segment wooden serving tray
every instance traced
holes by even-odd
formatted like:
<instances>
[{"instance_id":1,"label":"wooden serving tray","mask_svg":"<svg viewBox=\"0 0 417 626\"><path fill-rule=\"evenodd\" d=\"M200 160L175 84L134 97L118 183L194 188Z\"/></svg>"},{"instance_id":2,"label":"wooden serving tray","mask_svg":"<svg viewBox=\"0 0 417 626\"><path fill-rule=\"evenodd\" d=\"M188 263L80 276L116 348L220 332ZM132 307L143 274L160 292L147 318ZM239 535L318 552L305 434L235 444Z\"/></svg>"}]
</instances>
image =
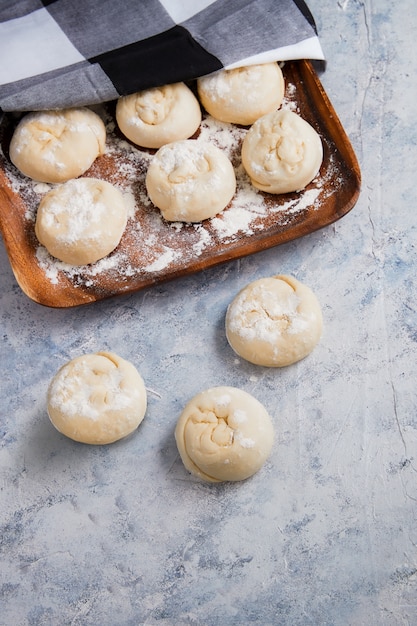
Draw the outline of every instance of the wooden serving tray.
<instances>
[{"instance_id":1,"label":"wooden serving tray","mask_svg":"<svg viewBox=\"0 0 417 626\"><path fill-rule=\"evenodd\" d=\"M148 199L144 182L148 164L155 151L138 149L121 136L114 122L114 102L101 111L107 126L107 149L85 175L106 179L124 192L130 209L128 224L118 248L106 258L92 265L75 268L53 259L37 241L34 230L37 207L41 198L52 186L37 183L21 175L8 159L8 147L13 128L13 116L6 116L1 125L0 146L0 228L15 277L22 290L34 301L50 307L71 307L96 301L119 294L133 292L156 283L199 271L223 262L245 256L298 238L333 223L352 209L358 199L361 179L359 165L347 136L326 94L310 61L286 62L283 68L286 85L286 92L283 105L297 112L315 128L322 138L324 157L320 173L303 192L281 195L271 195L258 192L252 187L241 165L240 146L247 129L217 122L210 117L205 117L195 138L208 139L226 151L234 164L238 183L237 193L229 206L217 217L198 224L171 224L165 221Z\"/></svg>"}]
</instances>

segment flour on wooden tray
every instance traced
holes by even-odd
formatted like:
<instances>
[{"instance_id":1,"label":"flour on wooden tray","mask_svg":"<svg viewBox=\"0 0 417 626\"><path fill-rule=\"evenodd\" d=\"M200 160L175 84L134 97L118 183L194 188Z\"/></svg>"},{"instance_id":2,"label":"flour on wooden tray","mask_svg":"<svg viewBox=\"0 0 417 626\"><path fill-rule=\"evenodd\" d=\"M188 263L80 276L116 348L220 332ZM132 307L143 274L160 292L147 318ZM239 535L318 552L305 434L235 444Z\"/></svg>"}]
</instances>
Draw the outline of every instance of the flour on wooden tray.
<instances>
[{"instance_id":1,"label":"flour on wooden tray","mask_svg":"<svg viewBox=\"0 0 417 626\"><path fill-rule=\"evenodd\" d=\"M106 123L107 139L105 154L94 163L87 175L105 179L117 187L123 194L128 211L128 224L120 245L114 252L92 265L76 267L61 262L50 256L42 246L36 248L36 260L50 284L58 284L62 275L70 279L75 286L93 286L100 275L112 275L122 290L132 277L157 276L164 277L166 272L184 269L199 260L227 250L229 246L240 246L254 234L265 232L265 237L276 224L290 224L295 215L309 209L319 208L321 201L331 192L325 191L324 182L334 176L330 155L330 166L306 190L287 200L278 197L270 199L253 187L241 163L240 147L248 129L221 122L209 116L202 120L196 141L210 142L223 151L233 164L236 177L236 193L228 207L215 217L200 223L166 222L150 201L145 184L146 173L155 151L138 148L119 135L112 116L103 108L101 115ZM7 160L5 167L12 191L22 198L25 206L25 221L34 223L38 205L42 197L57 185L34 182L20 175ZM288 83L283 107L297 111L294 85Z\"/></svg>"},{"instance_id":2,"label":"flour on wooden tray","mask_svg":"<svg viewBox=\"0 0 417 626\"><path fill-rule=\"evenodd\" d=\"M173 260L179 256L179 252L175 252L173 249L166 248L154 262L145 267L146 272L151 272L160 271L169 265Z\"/></svg>"}]
</instances>

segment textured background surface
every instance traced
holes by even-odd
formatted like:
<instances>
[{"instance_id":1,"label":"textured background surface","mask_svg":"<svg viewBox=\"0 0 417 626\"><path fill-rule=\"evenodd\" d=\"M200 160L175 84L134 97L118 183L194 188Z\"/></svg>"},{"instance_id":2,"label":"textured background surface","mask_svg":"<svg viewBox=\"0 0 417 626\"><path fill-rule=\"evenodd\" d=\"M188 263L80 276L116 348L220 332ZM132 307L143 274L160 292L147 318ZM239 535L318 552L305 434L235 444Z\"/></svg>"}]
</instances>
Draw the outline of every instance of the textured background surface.
<instances>
[{"instance_id":1,"label":"textured background surface","mask_svg":"<svg viewBox=\"0 0 417 626\"><path fill-rule=\"evenodd\" d=\"M415 94L417 12L413 2L309 0L329 64L321 80L356 150L363 173L362 195L352 212L332 226L293 243L140 293L73 310L51 310L32 303L16 285L4 248L0 245L1 397L0 462L0 625L129 625L200 626L287 625L388 626L417 624L417 424L415 367L417 332L415 272L416 255L415 184L416 143ZM199 390L218 384L236 385L255 395L268 409L276 424L276 441L269 462L255 477L241 484L203 485L187 475L179 461L173 437L175 422L186 401ZM86 447L67 440L51 427L45 412L45 393L50 380L60 365L81 353L109 348L135 363L149 388L148 414L134 437L108 447ZM235 358L224 336L224 313L232 295L251 280L276 273L291 273L314 289L323 307L325 330L320 346L302 363L277 371L256 367Z\"/></svg>"}]
</instances>

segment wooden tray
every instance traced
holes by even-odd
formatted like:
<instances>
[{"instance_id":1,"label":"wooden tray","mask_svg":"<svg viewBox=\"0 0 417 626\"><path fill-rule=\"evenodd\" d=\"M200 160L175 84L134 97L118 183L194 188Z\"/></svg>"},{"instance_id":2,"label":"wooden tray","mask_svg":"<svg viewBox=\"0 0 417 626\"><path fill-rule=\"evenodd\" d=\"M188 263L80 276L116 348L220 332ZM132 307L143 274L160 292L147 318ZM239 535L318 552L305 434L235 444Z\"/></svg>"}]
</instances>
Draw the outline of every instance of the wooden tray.
<instances>
[{"instance_id":1,"label":"wooden tray","mask_svg":"<svg viewBox=\"0 0 417 626\"><path fill-rule=\"evenodd\" d=\"M324 158L319 176L301 193L278 195L263 194L252 188L240 163L240 144L247 129L216 122L210 117L204 118L197 136L209 139L226 151L235 166L238 183L237 193L231 204L221 215L197 225L166 223L147 197L144 181L148 163L154 151L140 150L124 139L115 127L111 105L102 111L107 125L108 138L106 154L97 159L86 175L105 179L117 185L125 194L130 207L130 216L125 233L117 249L105 259L92 265L77 268L63 264L49 256L36 240L34 228L37 207L42 196L52 186L36 183L21 175L8 159L8 146L13 128L13 116L6 116L1 125L0 180L0 227L13 271L19 285L29 297L40 304L52 307L71 307L138 290L156 283L199 271L223 262L241 257L290 241L326 226L341 218L355 205L360 191L360 168L349 141L310 61L297 61L284 64L283 71L286 83L286 93L283 105L297 112L317 130L323 140Z\"/></svg>"}]
</instances>

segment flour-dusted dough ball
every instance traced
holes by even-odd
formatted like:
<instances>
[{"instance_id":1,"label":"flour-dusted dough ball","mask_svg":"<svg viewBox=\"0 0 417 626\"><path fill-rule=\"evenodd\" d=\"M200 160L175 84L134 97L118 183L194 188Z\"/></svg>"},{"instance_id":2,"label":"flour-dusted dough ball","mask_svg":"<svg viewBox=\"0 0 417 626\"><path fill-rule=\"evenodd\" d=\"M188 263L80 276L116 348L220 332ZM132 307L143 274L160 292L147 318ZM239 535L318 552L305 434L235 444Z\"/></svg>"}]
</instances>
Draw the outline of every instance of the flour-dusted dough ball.
<instances>
[{"instance_id":1,"label":"flour-dusted dough ball","mask_svg":"<svg viewBox=\"0 0 417 626\"><path fill-rule=\"evenodd\" d=\"M274 428L270 417L264 406L249 393L234 387L221 386L210 388L201 392L191 399L185 407L176 425L175 438L182 461L186 469L195 476L208 482L237 481L243 480L251 476L261 468L271 452L274 436Z\"/></svg>"},{"instance_id":2,"label":"flour-dusted dough ball","mask_svg":"<svg viewBox=\"0 0 417 626\"><path fill-rule=\"evenodd\" d=\"M104 123L98 115L88 108L78 108L62 110L35 112L25 115L21 120L15 130L10 145L10 158L13 164L25 175L37 181L49 183L60 183L82 175L86 172L98 156L104 154L106 139L106 131Z\"/></svg>"},{"instance_id":3,"label":"flour-dusted dough ball","mask_svg":"<svg viewBox=\"0 0 417 626\"><path fill-rule=\"evenodd\" d=\"M71 180L47 193L42 199L38 208L35 225L35 233L40 243L44 245L50 254L63 262L74 265L81 265L93 263L109 254L117 247L125 229L127 221L127 209L122 193L106 180L85 177Z\"/></svg>"},{"instance_id":4,"label":"flour-dusted dough ball","mask_svg":"<svg viewBox=\"0 0 417 626\"><path fill-rule=\"evenodd\" d=\"M262 278L251 283L241 290L228 307L225 323L227 340L234 351L244 359L257 365L272 367L281 367L293 364L307 356L320 340L323 324L321 306L311 289L294 278L286 275L278 275L272 277Z\"/></svg>"},{"instance_id":5,"label":"flour-dusted dough ball","mask_svg":"<svg viewBox=\"0 0 417 626\"><path fill-rule=\"evenodd\" d=\"M262 191L274 194L279 194L298 191L306 187L315 177L318 173L323 159L323 149L320 137L313 127L297 114L289 110L282 109L266 115L257 120L248 131L242 143L242 163L254 186Z\"/></svg>"},{"instance_id":6,"label":"flour-dusted dough ball","mask_svg":"<svg viewBox=\"0 0 417 626\"><path fill-rule=\"evenodd\" d=\"M195 140L184 140L165 145L160 148L153 157L148 169L146 177L146 186L149 197L155 206L159 208L166 221L197 222L213 217L222 211L229 203L233 197L236 189L236 179L233 166L227 156L218 148L212 144Z\"/></svg>"},{"instance_id":7,"label":"flour-dusted dough ball","mask_svg":"<svg viewBox=\"0 0 417 626\"><path fill-rule=\"evenodd\" d=\"M263 115L279 108L283 100L285 87L282 71L277 63L267 63L226 70L222 70L196 80L199 99L208 113L220 121L246 125L250 125Z\"/></svg>"},{"instance_id":8,"label":"flour-dusted dough ball","mask_svg":"<svg viewBox=\"0 0 417 626\"><path fill-rule=\"evenodd\" d=\"M137 145L148 148L159 148L163 145L170 142L189 138L198 130L202 118L199 102L191 90L183 82L149 89L122 97L118 101L116 107L116 121L122 133L130 140Z\"/></svg>"},{"instance_id":9,"label":"flour-dusted dough ball","mask_svg":"<svg viewBox=\"0 0 417 626\"><path fill-rule=\"evenodd\" d=\"M81 443L100 445L112 443L132 433L139 425L144 418L147 406L147 395L143 379L133 364L111 352L99 352L94 354L87 354L73 359L60 368L50 383L47 396L47 406L49 418L58 431L70 438Z\"/></svg>"}]
</instances>

